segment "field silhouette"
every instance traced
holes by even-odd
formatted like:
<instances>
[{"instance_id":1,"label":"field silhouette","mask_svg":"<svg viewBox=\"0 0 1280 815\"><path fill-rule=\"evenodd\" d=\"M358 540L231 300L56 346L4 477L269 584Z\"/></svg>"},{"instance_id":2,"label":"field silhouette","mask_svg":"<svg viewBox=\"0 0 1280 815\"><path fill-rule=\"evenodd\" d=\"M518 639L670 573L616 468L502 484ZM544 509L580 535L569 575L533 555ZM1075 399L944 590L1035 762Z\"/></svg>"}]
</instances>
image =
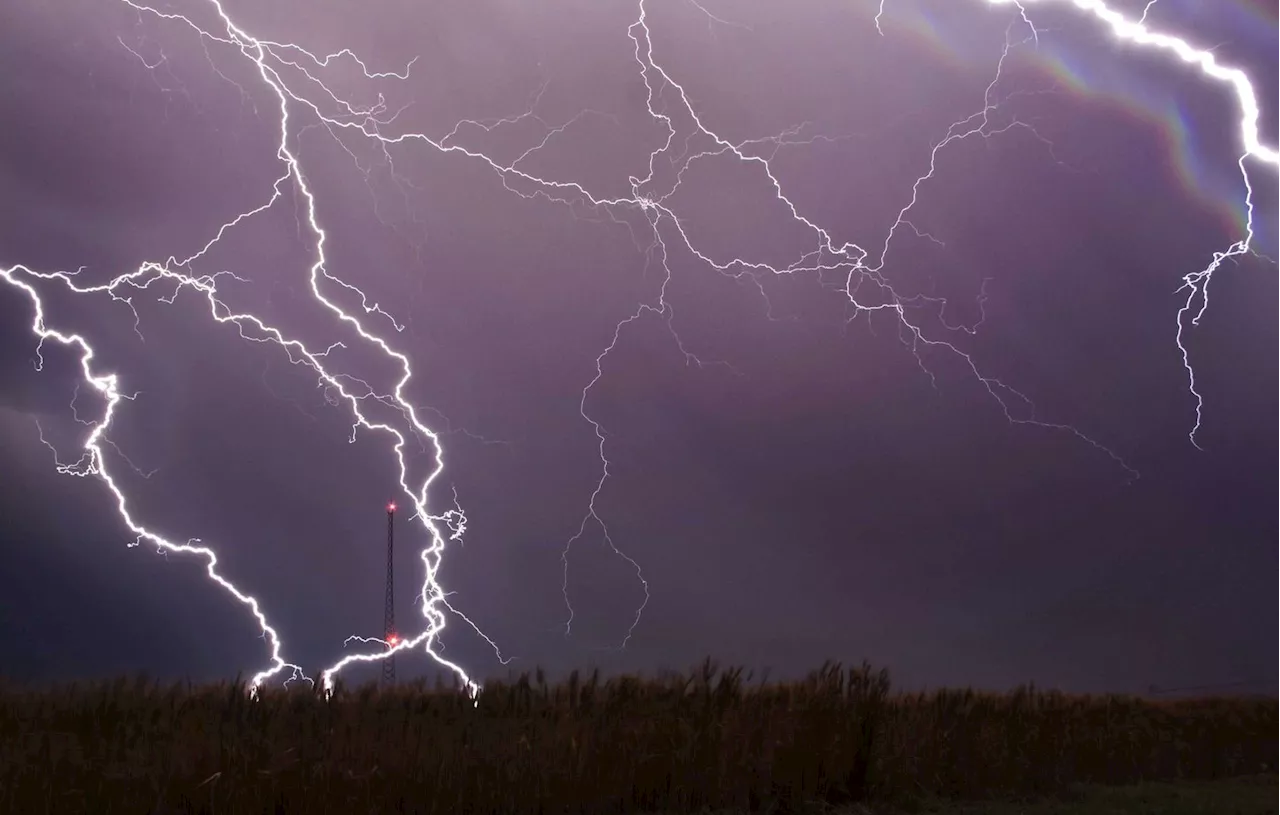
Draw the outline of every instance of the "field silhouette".
<instances>
[{"instance_id":1,"label":"field silhouette","mask_svg":"<svg viewBox=\"0 0 1280 815\"><path fill-rule=\"evenodd\" d=\"M1257 698L1199 698L1158 701L1119 695L1077 696L1027 687L1000 694L970 690L894 693L887 672L829 663L797 683L754 682L739 669L720 670L710 661L688 674L660 678L580 676L549 685L541 671L487 684L475 700L458 687L414 683L387 690L343 687L326 697L304 684L251 697L241 682L163 687L144 678L44 689L0 688L0 809L11 812L599 813L694 812L709 809L781 812L817 811L864 802L898 805L927 797L958 801L1058 795L1080 783L1118 784L1175 779L1222 779L1274 770L1277 759L1277 700Z\"/></svg>"}]
</instances>

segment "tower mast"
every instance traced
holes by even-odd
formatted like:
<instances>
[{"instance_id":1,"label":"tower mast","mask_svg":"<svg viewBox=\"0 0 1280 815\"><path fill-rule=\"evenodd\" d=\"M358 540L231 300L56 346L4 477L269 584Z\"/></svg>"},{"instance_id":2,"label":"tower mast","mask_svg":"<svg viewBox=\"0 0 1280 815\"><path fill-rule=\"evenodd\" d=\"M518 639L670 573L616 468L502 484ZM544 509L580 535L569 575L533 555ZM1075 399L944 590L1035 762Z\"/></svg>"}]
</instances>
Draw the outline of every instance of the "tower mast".
<instances>
[{"instance_id":1,"label":"tower mast","mask_svg":"<svg viewBox=\"0 0 1280 815\"><path fill-rule=\"evenodd\" d=\"M386 577L384 619L384 636L389 648L395 645L398 640L395 624L394 603L394 564L393 555L395 502L388 502L386 509ZM382 686L387 687L395 684L396 678L395 655L386 656L382 662Z\"/></svg>"}]
</instances>

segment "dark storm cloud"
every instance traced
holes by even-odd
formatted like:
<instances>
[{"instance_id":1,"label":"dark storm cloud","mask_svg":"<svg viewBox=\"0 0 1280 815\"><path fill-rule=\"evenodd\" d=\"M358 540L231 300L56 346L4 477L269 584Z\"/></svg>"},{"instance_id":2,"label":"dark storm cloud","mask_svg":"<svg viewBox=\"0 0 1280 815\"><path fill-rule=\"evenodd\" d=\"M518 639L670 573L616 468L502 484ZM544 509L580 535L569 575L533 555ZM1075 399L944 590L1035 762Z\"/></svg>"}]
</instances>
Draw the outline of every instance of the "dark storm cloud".
<instances>
[{"instance_id":1,"label":"dark storm cloud","mask_svg":"<svg viewBox=\"0 0 1280 815\"><path fill-rule=\"evenodd\" d=\"M1180 185L1152 122L1066 94L1024 97L1022 110L1053 146L1022 132L947 151L912 220L946 247L904 233L885 272L902 290L949 297L946 320L983 327L957 341L984 370L1030 395L1046 421L1071 423L1118 452L1143 474L1134 485L1110 458L1066 433L1009 424L961 359L924 349L925 374L889 319L850 316L840 297L811 277L747 283L711 271L666 232L675 330L706 365L689 364L661 318L626 325L586 405L606 430L612 475L597 502L615 543L642 565L652 596L626 652L614 652L644 595L630 567L589 527L568 558L575 635L565 640L560 550L577 529L598 473L595 440L577 405L618 322L656 296L662 272L644 253L644 221L519 198L482 164L407 144L382 152L347 136L342 145L300 112L294 130L328 236L329 266L406 324L393 340L415 361L410 396L444 433L448 473L432 500L443 507L455 486L471 520L465 544L449 551L443 575L452 600L523 666L681 667L706 655L796 673L829 657L883 662L910 683L1044 684L1101 689L1274 677L1276 269L1249 259L1215 277L1210 314L1188 337L1206 403L1201 452L1185 439L1195 414L1173 336L1179 279L1233 240ZM245 342L185 292L172 306L138 295L139 338L126 305L54 296L51 320L83 330L139 399L122 410L112 438L149 479L113 462L141 518L175 540L199 537L219 549L228 576L262 598L293 659L309 668L335 660L348 633L376 634L381 621L381 504L396 488L386 438L363 432L349 445L350 419L277 349ZM266 201L275 178L273 101L238 54L147 15L67 1L7 7L0 104L13 113L3 139L0 263L85 270L95 280L202 246L221 223ZM876 35L869 10L819 3L715 7L718 24L685 2L651 3L655 56L686 87L705 122L736 140L766 136L809 119L811 133L850 137L779 149L773 168L797 207L835 237L878 249L939 134L980 105L1011 15L984 10L939 19L979 54L959 60L906 31ZM67 452L85 430L70 417L74 360L49 347L46 373L34 372L29 303L9 286L0 289L0 428L5 466L0 665L35 679L146 669L207 677L258 669L266 653L247 614L206 581L196 561L134 548L98 483L56 476L32 418ZM346 4L228 8L253 30L325 51L350 46L383 71L421 55L408 82L360 83L344 68L336 81L368 103L382 91L400 126L441 137L459 120L519 115L545 83L537 114L553 126L592 110L521 167L621 196L666 135L650 118L627 30L633 5L585 3L542 11L511 2L442 9L406 4L357 15ZM342 360L389 389L396 375L310 299L298 198L292 193L209 255L203 274L229 268L249 282L228 288L231 305L259 311L316 347L347 341ZM808 247L757 166L710 160L694 166L675 203L707 255L786 262ZM489 134L464 127L461 139L509 162L545 136L545 127L529 119ZM482 676L502 670L488 646L451 618L446 652ZM402 525L399 620L416 621L417 537ZM1205 117L1222 111L1185 73L1172 78ZM1010 69L1008 90L1044 87L1029 56ZM1238 38L1235 58L1271 75L1275 42L1251 53ZM426 658L400 661L400 672L427 670ZM1065 47L1096 48L1076 28Z\"/></svg>"}]
</instances>

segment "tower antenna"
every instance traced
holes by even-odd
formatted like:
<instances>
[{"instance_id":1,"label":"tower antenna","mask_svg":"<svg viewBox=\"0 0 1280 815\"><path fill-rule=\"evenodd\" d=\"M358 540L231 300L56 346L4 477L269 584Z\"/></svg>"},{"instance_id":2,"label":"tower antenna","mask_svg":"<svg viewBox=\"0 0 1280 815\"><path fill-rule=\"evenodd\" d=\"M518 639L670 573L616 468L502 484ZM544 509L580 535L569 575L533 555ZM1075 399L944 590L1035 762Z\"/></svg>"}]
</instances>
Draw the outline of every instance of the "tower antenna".
<instances>
[{"instance_id":1,"label":"tower antenna","mask_svg":"<svg viewBox=\"0 0 1280 815\"><path fill-rule=\"evenodd\" d=\"M398 643L398 635L396 631L394 607L394 567L393 552L395 503L391 500L386 507L386 578L384 620L384 637L389 649ZM390 653L382 662L382 686L387 687L394 685L396 680L395 655Z\"/></svg>"}]
</instances>

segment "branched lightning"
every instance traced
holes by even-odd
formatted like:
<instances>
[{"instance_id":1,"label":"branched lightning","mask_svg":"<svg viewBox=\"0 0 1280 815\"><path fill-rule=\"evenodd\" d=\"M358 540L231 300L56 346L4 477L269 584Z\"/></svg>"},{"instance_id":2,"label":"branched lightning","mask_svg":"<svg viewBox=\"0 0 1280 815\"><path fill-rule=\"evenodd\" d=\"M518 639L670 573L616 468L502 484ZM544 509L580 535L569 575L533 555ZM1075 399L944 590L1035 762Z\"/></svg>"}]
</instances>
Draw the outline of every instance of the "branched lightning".
<instances>
[{"instance_id":1,"label":"branched lightning","mask_svg":"<svg viewBox=\"0 0 1280 815\"><path fill-rule=\"evenodd\" d=\"M1007 40L976 113L952 124L938 139L882 241L871 249L835 239L788 198L770 163L780 149L831 137L800 137L804 124L770 137L731 141L709 126L657 55L648 22L649 0L638 0L637 16L626 31L646 94L646 113L667 135L649 155L646 175L628 177L631 193L619 199L598 195L576 182L545 178L520 168L529 157L590 115L608 115L587 109L554 126L535 113L547 86L542 82L524 113L499 119L459 121L441 137L396 128L400 110L390 111L381 93L373 105L356 105L325 83L324 70L340 60L356 66L365 80L410 80L413 60L400 71L374 71L349 48L320 56L297 44L255 37L233 19L219 0L204 0L217 17L217 28L203 27L184 14L158 10L138 0L119 0L142 16L184 29L200 43L214 72L250 96L215 67L210 47L241 55L275 101L279 172L265 201L226 220L202 248L185 258L145 263L102 284L83 285L75 272L41 272L19 264L0 271L0 277L31 299L38 368L45 342L61 344L78 356L82 380L105 402L96 420L81 420L73 398L72 415L88 428L79 460L65 465L54 451L58 472L101 479L114 498L118 515L140 544L144 540L162 550L203 556L209 577L251 611L270 649L270 664L251 679L252 690L273 678L310 679L283 657L283 642L255 599L220 575L216 552L196 538L177 543L137 521L104 453L108 446L139 475L147 476L107 436L119 406L137 395L123 392L118 374L99 370L95 350L86 336L49 326L41 288L53 285L80 296L104 295L131 308L138 337L143 337L133 297L156 286L170 292L156 299L171 304L182 289L202 297L215 323L233 326L244 340L280 347L290 363L310 369L331 405L345 404L352 413L352 441L361 428L390 435L400 486L430 538L420 555L425 574L419 597L426 626L417 636L391 640L353 635L345 643L378 647L347 655L322 672L319 682L327 690L346 666L380 660L392 652L421 648L474 691L479 689L461 666L443 657L440 637L450 612L466 622L506 662L496 643L452 604L438 577L447 543L462 541L468 518L454 495L453 506L442 512L428 511L429 492L445 468L441 434L426 424L404 392L413 375L411 361L373 323L400 334L404 326L359 288L330 270L325 249L328 236L317 215L316 193L307 179L297 145L302 133L317 126L332 136L369 182L369 173L343 139L347 133L379 149L399 184L389 150L393 145L412 144L486 166L515 195L598 212L626 227L648 263L661 264L662 282L651 301L642 303L615 325L610 342L595 358L595 374L582 389L578 410L598 439L599 474L578 527L562 549L566 636L574 619L569 582L569 549L595 526L611 550L632 567L645 594L619 647L630 641L651 595L638 562L619 548L597 505L610 476L606 429L587 407L593 388L603 379L606 360L630 325L644 319L660 319L688 364L710 365L688 350L677 332L668 293L673 248L721 274L753 282L768 305L763 279L771 275L838 275L853 315L889 314L922 371L932 379L921 349L947 352L966 366L1011 423L1068 432L1114 460L1133 479L1139 475L1117 453L1070 425L1039 420L1030 398L981 371L973 357L944 337L958 332L972 334L980 326L949 325L944 298L898 294L884 273L894 239L903 232L943 245L909 217L950 145L1023 131L1052 151L1053 145L1017 117L997 117L1003 103L996 95L1011 49L1040 38L1027 10L1039 0L986 0L989 6L1012 5L1028 38ZM199 275L194 267L233 230L276 205L290 188L301 201L311 257L308 277L312 297L366 344L395 362L401 374L391 392L378 392L364 379L335 369L328 355L345 343L314 350L253 313L233 311L220 296L219 279L243 280L229 271ZM794 221L810 233L811 245L789 264L778 266L741 256L718 257L697 247L671 200L693 164L714 157L731 157L757 174ZM1183 39L1151 30L1145 22L1155 0L1134 21L1099 0L1056 0L1095 19L1121 41L1175 56L1233 93L1239 108L1240 171L1245 183L1246 231L1241 239L1215 254L1209 266L1182 277L1187 299L1178 312L1176 338L1197 410L1190 438L1195 445L1203 405L1183 337L1186 322L1196 326L1208 307L1208 283L1222 262L1253 250L1253 197L1248 162L1277 166L1276 148L1261 143L1258 101L1248 76ZM526 120L538 122L545 131L535 143L506 163L466 144L467 136ZM410 439L433 453L435 465L427 477L412 481L404 451ZM404 420L400 425L370 418L369 402L385 406ZM149 60L121 40L122 45L152 72L166 59ZM642 217L648 242L638 241L628 213ZM915 311L934 313L942 330L927 329ZM732 25L696 3L710 24ZM335 298L355 298L360 308L343 308ZM884 0L873 18L883 35Z\"/></svg>"},{"instance_id":2,"label":"branched lightning","mask_svg":"<svg viewBox=\"0 0 1280 815\"><path fill-rule=\"evenodd\" d=\"M117 375L97 373L92 365L95 353L91 345L80 335L51 329L45 322L44 303L29 279L58 279L78 293L86 293L100 287L78 288L68 273L38 273L19 265L0 272L8 283L24 291L30 298L34 307L32 331L38 338L36 368L43 368L41 349L47 340L78 350L83 379L105 399L105 407L98 421L91 423L91 429L83 444L84 453L76 462L66 465L55 459L58 472L82 477L97 476L107 487L115 499L117 511L124 524L135 534L134 546L145 540L156 545L160 550L195 554L205 557L208 576L250 609L270 647L271 667L260 672L251 679L251 687L256 689L263 681L285 669L290 669L293 677L301 676L301 668L283 660L281 641L275 629L269 625L257 599L240 591L218 572L216 552L194 538L182 543L174 542L147 529L134 519L125 496L107 467L103 448L106 432L122 400L132 400L135 396L121 392ZM192 285L212 288L212 280L199 281L188 278ZM145 267L137 274L144 275L149 272Z\"/></svg>"},{"instance_id":3,"label":"branched lightning","mask_svg":"<svg viewBox=\"0 0 1280 815\"><path fill-rule=\"evenodd\" d=\"M1188 435L1192 444L1199 448L1196 437L1202 422L1203 397L1196 388L1195 375L1183 338L1186 316L1194 311L1190 324L1197 326L1208 308L1208 287L1213 274L1225 261L1251 252L1254 233L1254 193L1247 164L1249 160L1280 168L1280 156L1276 147L1263 144L1260 128L1260 106L1254 86L1244 70L1220 64L1212 50L1197 47L1182 38L1154 31L1144 23L1156 0L1147 3L1139 20L1135 21L1114 10L1101 0L1068 0L1072 5L1104 24L1117 39L1162 52L1168 52L1197 69L1204 78L1229 86L1240 110L1240 118L1236 126L1242 149L1237 162L1245 189L1245 234L1224 250L1214 252L1210 263L1203 269L1186 274L1179 290L1187 292L1187 299L1177 314L1176 342L1188 377L1188 388L1195 401L1195 421ZM996 5L1012 3L1021 7L1018 0L987 0Z\"/></svg>"}]
</instances>

